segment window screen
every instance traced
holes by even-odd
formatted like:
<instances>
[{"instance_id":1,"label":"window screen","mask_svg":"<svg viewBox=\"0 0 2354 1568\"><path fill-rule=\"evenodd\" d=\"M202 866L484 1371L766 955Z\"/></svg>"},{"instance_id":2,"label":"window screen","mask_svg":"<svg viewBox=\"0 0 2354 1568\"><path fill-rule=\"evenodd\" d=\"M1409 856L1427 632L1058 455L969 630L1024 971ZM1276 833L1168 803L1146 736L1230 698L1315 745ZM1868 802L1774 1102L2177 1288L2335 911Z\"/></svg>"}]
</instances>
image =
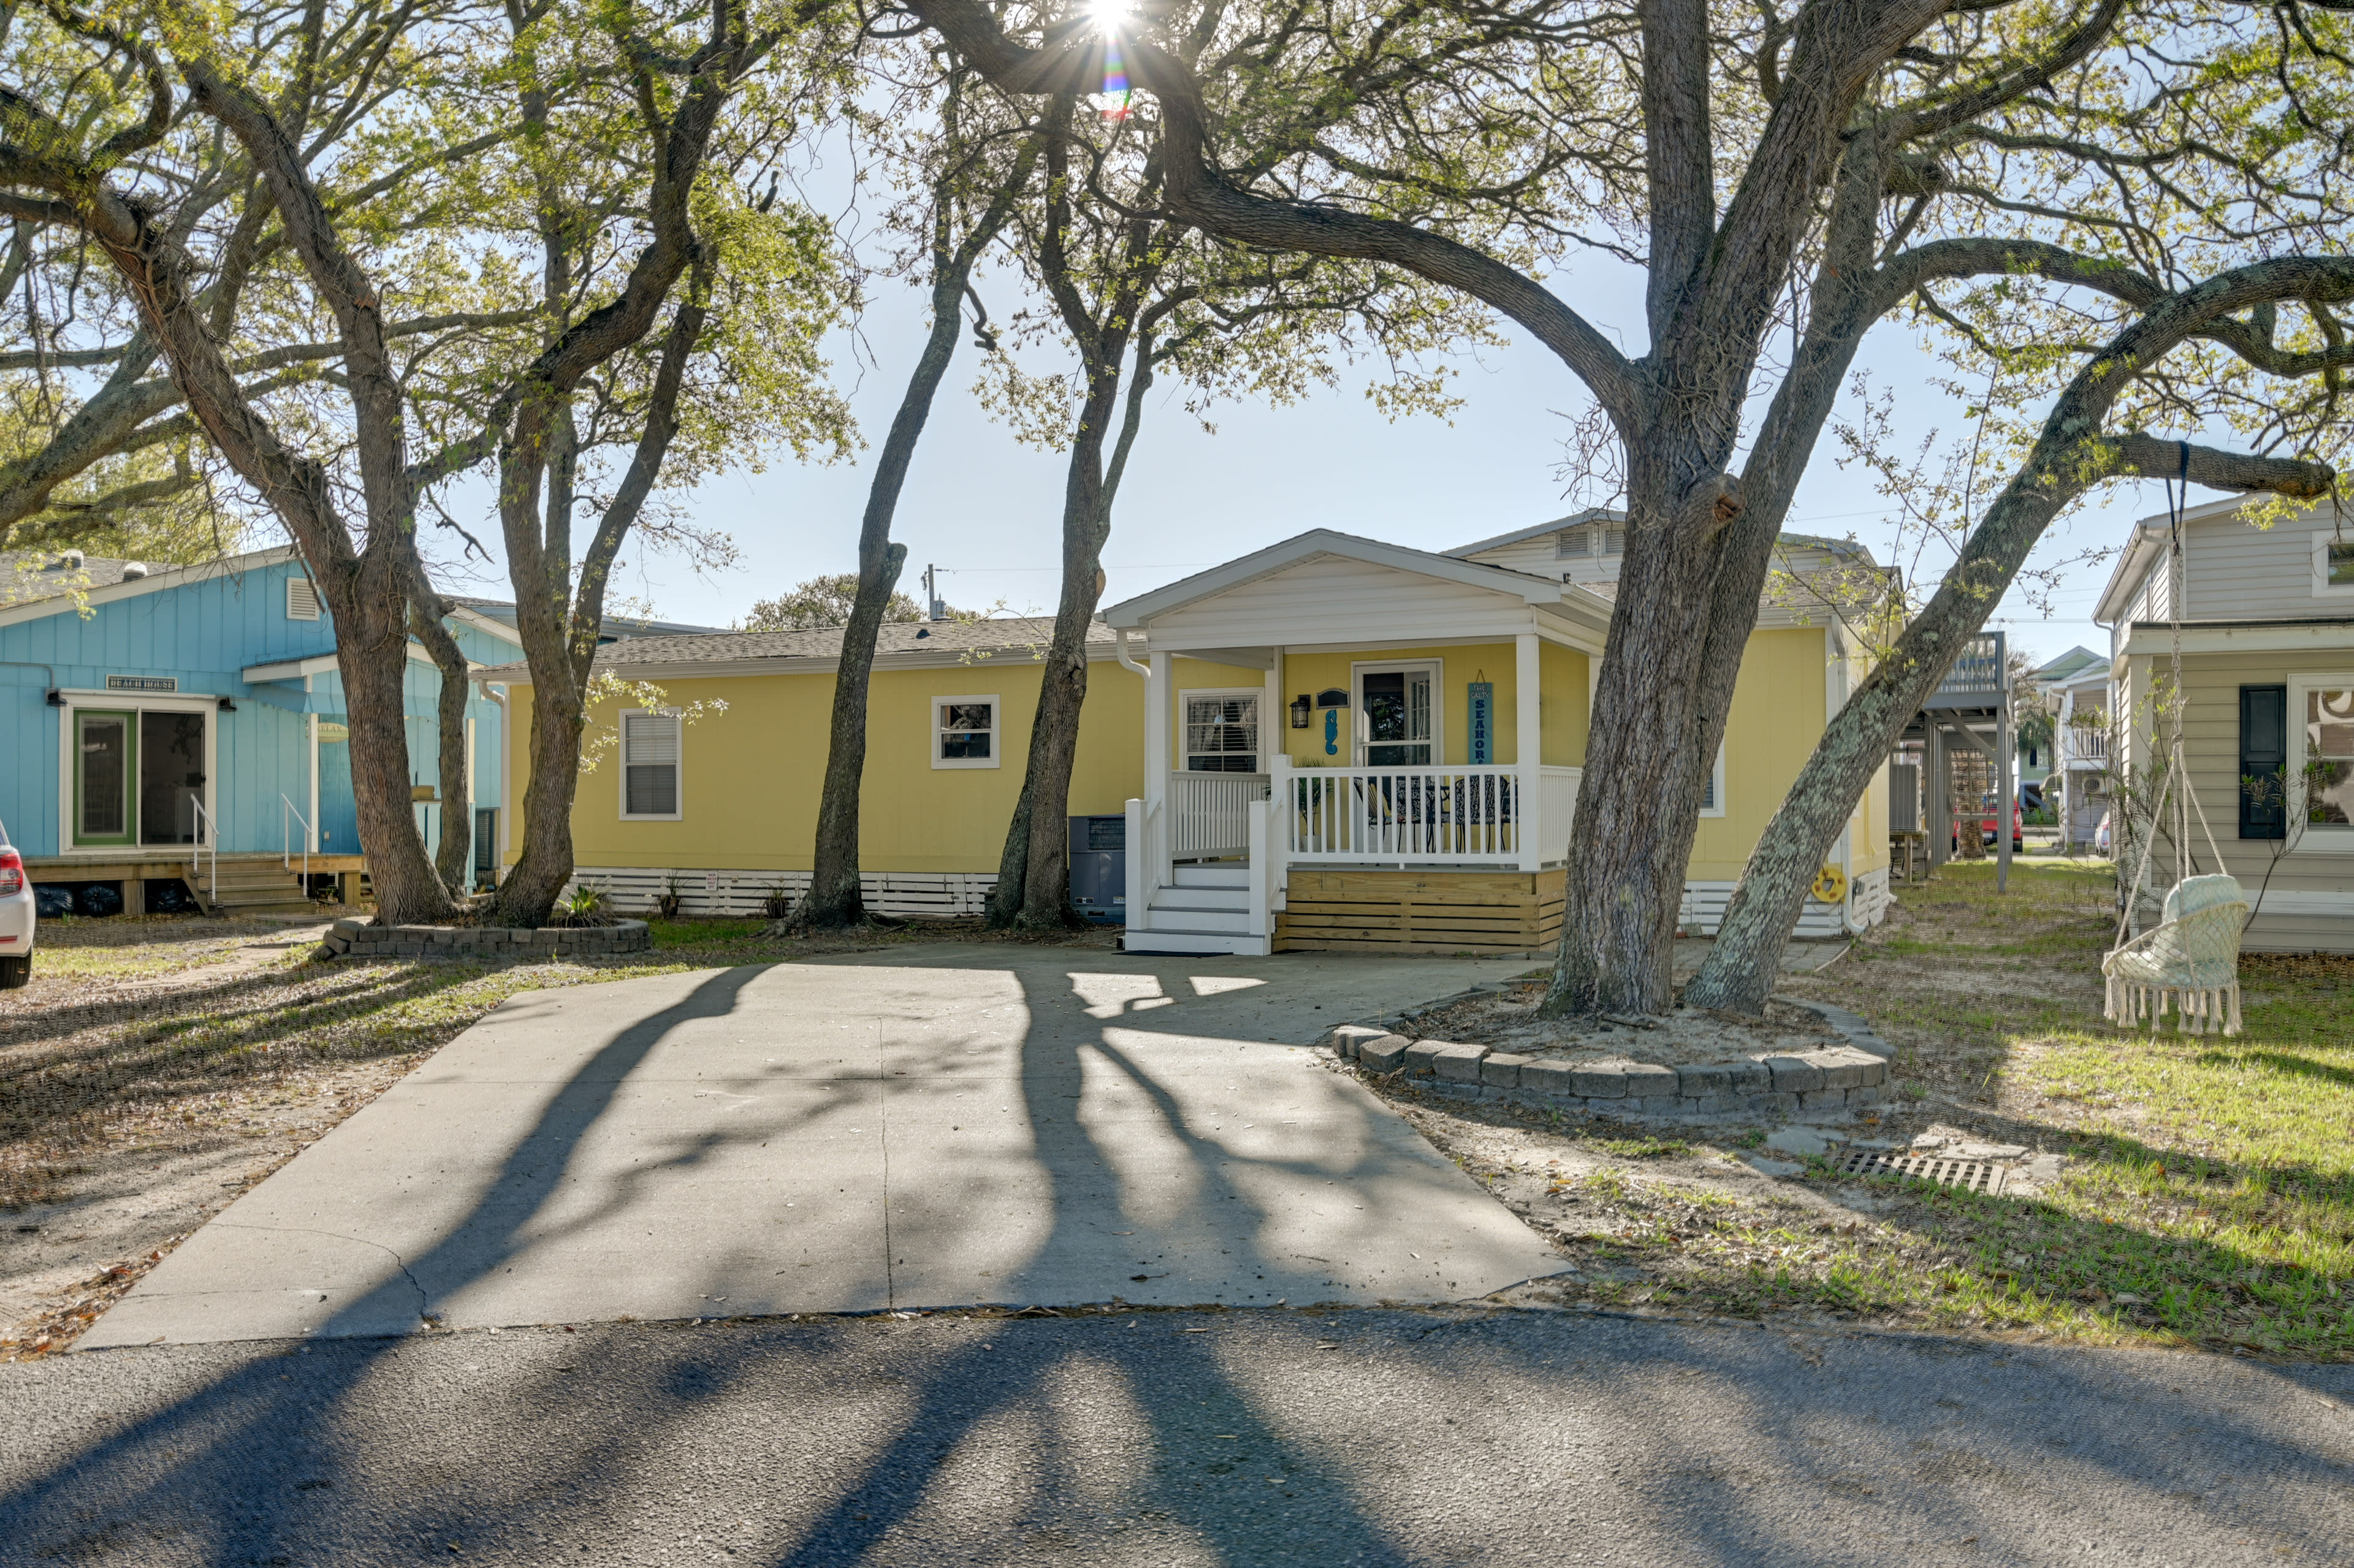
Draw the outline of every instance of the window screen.
<instances>
[{"instance_id":1,"label":"window screen","mask_svg":"<svg viewBox=\"0 0 2354 1568\"><path fill-rule=\"evenodd\" d=\"M1184 767L1189 771L1257 772L1259 709L1257 695L1188 695L1184 699Z\"/></svg>"},{"instance_id":2,"label":"window screen","mask_svg":"<svg viewBox=\"0 0 2354 1568\"><path fill-rule=\"evenodd\" d=\"M288 620L314 621L321 619L320 606L314 584L307 577L296 576L286 579L286 615Z\"/></svg>"},{"instance_id":3,"label":"window screen","mask_svg":"<svg viewBox=\"0 0 2354 1568\"><path fill-rule=\"evenodd\" d=\"M676 715L638 712L622 715L622 741L625 796L624 814L630 816L670 817L679 815L680 718Z\"/></svg>"}]
</instances>

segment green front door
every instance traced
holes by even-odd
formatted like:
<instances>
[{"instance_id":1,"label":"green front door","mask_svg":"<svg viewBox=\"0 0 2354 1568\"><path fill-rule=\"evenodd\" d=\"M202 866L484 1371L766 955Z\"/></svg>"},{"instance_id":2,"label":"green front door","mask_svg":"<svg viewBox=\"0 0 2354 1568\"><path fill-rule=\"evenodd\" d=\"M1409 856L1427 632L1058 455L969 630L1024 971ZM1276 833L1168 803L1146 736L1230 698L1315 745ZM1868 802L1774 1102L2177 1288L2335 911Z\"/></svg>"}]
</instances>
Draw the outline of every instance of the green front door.
<instances>
[{"instance_id":1,"label":"green front door","mask_svg":"<svg viewBox=\"0 0 2354 1568\"><path fill-rule=\"evenodd\" d=\"M82 845L131 844L135 834L136 727L133 713L78 710L74 716L75 758L73 842Z\"/></svg>"}]
</instances>

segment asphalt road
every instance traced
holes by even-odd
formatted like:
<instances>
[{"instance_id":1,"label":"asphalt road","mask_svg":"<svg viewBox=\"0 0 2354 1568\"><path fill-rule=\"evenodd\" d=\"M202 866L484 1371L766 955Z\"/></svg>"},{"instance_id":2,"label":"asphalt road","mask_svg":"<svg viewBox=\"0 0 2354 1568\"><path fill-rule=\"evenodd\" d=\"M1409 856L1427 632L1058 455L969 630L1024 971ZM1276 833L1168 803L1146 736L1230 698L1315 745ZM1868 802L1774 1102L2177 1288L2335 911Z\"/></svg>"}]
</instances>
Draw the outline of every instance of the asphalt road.
<instances>
[{"instance_id":1,"label":"asphalt road","mask_svg":"<svg viewBox=\"0 0 2354 1568\"><path fill-rule=\"evenodd\" d=\"M1522 1312L1352 1310L1114 1313L1060 1319L888 1318L474 1330L399 1339L122 1348L0 1368L0 1562L15 1564L1698 1564L2333 1563L2354 1559L2354 1368L2280 1368L2211 1358Z\"/></svg>"}]
</instances>

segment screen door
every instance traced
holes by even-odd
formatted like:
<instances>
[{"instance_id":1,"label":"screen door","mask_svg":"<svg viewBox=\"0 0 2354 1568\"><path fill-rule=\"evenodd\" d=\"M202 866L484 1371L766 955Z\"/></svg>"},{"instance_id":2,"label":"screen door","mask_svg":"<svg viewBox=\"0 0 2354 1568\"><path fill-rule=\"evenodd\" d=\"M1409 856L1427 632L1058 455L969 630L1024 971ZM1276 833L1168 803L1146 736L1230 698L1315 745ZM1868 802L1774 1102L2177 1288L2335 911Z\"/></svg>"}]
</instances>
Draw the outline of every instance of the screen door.
<instances>
[{"instance_id":1,"label":"screen door","mask_svg":"<svg viewBox=\"0 0 2354 1568\"><path fill-rule=\"evenodd\" d=\"M133 833L132 783L134 774L133 714L79 711L75 712L75 842L82 844L130 843Z\"/></svg>"},{"instance_id":2,"label":"screen door","mask_svg":"<svg viewBox=\"0 0 2354 1568\"><path fill-rule=\"evenodd\" d=\"M1365 766L1428 766L1435 761L1433 694L1436 673L1426 666L1395 670L1362 672L1360 731Z\"/></svg>"}]
</instances>

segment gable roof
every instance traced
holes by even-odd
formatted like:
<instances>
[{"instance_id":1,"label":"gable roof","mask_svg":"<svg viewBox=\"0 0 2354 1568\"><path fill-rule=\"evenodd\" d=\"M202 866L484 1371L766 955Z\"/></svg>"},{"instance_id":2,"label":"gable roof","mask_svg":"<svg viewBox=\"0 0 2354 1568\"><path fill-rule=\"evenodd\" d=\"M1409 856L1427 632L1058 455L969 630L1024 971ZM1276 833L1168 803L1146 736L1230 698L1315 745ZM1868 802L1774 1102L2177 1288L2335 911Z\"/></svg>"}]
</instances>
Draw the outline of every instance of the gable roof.
<instances>
[{"instance_id":1,"label":"gable roof","mask_svg":"<svg viewBox=\"0 0 2354 1568\"><path fill-rule=\"evenodd\" d=\"M94 606L301 560L299 549L290 544L191 565L147 564L122 558L84 556L76 566L67 551L0 552L0 624L39 620L63 612L69 606L56 602L79 597ZM510 604L504 620L484 611L492 601L453 598L456 618L511 645L521 647Z\"/></svg>"},{"instance_id":2,"label":"gable roof","mask_svg":"<svg viewBox=\"0 0 2354 1568\"><path fill-rule=\"evenodd\" d=\"M681 676L809 672L838 665L846 628L833 627L801 630L758 632L725 631L671 636L631 636L600 647L592 667L595 673L628 671L659 680L665 673ZM1008 658L1025 663L1043 652L1053 636L1054 619L1041 617L885 623L878 629L875 658L878 666L921 667ZM1089 623L1086 641L1089 659L1115 657L1116 637L1099 617ZM476 672L477 679L523 684L532 682L527 663L521 661Z\"/></svg>"},{"instance_id":3,"label":"gable roof","mask_svg":"<svg viewBox=\"0 0 2354 1568\"><path fill-rule=\"evenodd\" d=\"M1442 552L1449 556L1462 557L1518 543L1565 529L1591 523L1625 524L1628 515L1622 510L1601 507L1592 507L1554 520L1478 541Z\"/></svg>"},{"instance_id":4,"label":"gable roof","mask_svg":"<svg viewBox=\"0 0 2354 1568\"><path fill-rule=\"evenodd\" d=\"M461 618L519 647L521 643L515 605L511 601L444 594L444 598L460 610ZM620 617L608 615L600 625L600 641L624 637L706 634L723 634L730 629L695 624Z\"/></svg>"},{"instance_id":5,"label":"gable roof","mask_svg":"<svg viewBox=\"0 0 2354 1568\"><path fill-rule=\"evenodd\" d=\"M1571 603L1592 609L1606 622L1609 606L1585 588L1533 574L1318 528L1109 607L1102 614L1113 629L1136 629L1150 619L1212 598L1322 555L1352 559L1517 598L1531 605Z\"/></svg>"},{"instance_id":6,"label":"gable roof","mask_svg":"<svg viewBox=\"0 0 2354 1568\"><path fill-rule=\"evenodd\" d=\"M2065 684L2096 670L2105 679L2109 664L2107 658L2078 645L2032 672L2031 679L2045 684Z\"/></svg>"},{"instance_id":7,"label":"gable roof","mask_svg":"<svg viewBox=\"0 0 2354 1568\"><path fill-rule=\"evenodd\" d=\"M2096 624L2110 625L2119 619L2149 564L2167 550L2171 536L2171 517L2161 512L2137 520L2091 618ZM2236 493L2220 500L2189 507L2181 514L2185 526L2237 514L2253 497Z\"/></svg>"},{"instance_id":8,"label":"gable roof","mask_svg":"<svg viewBox=\"0 0 2354 1568\"><path fill-rule=\"evenodd\" d=\"M0 625L37 620L69 611L70 605L58 603L78 595L91 605L101 605L282 564L298 557L299 552L290 545L186 566L163 565L154 567L143 577L128 575L124 569L138 563L114 558L85 557L79 567L65 566L65 552L13 552L0 555Z\"/></svg>"}]
</instances>

